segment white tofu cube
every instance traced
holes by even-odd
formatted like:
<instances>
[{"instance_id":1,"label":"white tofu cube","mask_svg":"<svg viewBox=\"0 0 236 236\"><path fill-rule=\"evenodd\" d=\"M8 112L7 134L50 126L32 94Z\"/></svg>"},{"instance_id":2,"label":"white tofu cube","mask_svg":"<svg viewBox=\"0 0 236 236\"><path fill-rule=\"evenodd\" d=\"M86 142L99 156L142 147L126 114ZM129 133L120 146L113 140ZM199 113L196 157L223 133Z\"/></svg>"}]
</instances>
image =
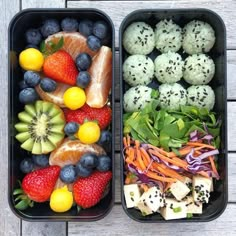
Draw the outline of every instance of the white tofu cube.
<instances>
[{"instance_id":1,"label":"white tofu cube","mask_svg":"<svg viewBox=\"0 0 236 236\"><path fill-rule=\"evenodd\" d=\"M141 194L139 188L137 184L131 184L129 185L124 185L124 192L126 204L127 208L131 208L135 207L140 198Z\"/></svg>"},{"instance_id":2,"label":"white tofu cube","mask_svg":"<svg viewBox=\"0 0 236 236\"><path fill-rule=\"evenodd\" d=\"M161 214L165 220L169 220L176 219L186 218L187 216L187 212L186 201L183 201L179 202L174 199L168 198L166 198L165 203L166 201L165 207L161 208L160 211Z\"/></svg>"},{"instance_id":3,"label":"white tofu cube","mask_svg":"<svg viewBox=\"0 0 236 236\"><path fill-rule=\"evenodd\" d=\"M209 203L207 202L209 202L211 186L212 186L212 180L209 178L204 177L200 176L194 176L193 179L193 198L195 202Z\"/></svg>"},{"instance_id":4,"label":"white tofu cube","mask_svg":"<svg viewBox=\"0 0 236 236\"><path fill-rule=\"evenodd\" d=\"M146 215L154 213L159 211L159 208L164 206L164 194L162 194L160 190L156 187L151 187L147 192L143 193L137 205L137 206L144 215Z\"/></svg>"},{"instance_id":5,"label":"white tofu cube","mask_svg":"<svg viewBox=\"0 0 236 236\"><path fill-rule=\"evenodd\" d=\"M182 182L177 180L175 183L171 184L170 189L171 192L176 199L180 201L181 200L190 192L190 190L187 186L187 185Z\"/></svg>"},{"instance_id":6,"label":"white tofu cube","mask_svg":"<svg viewBox=\"0 0 236 236\"><path fill-rule=\"evenodd\" d=\"M192 187L192 179L188 177L185 176L184 179L183 183L186 184L189 189L193 188Z\"/></svg>"},{"instance_id":7,"label":"white tofu cube","mask_svg":"<svg viewBox=\"0 0 236 236\"><path fill-rule=\"evenodd\" d=\"M157 211L159 208L164 206L164 200L163 198L164 196L161 192L157 187L152 187L145 193L147 194L146 197L146 202L148 206L153 212L157 212Z\"/></svg>"},{"instance_id":8,"label":"white tofu cube","mask_svg":"<svg viewBox=\"0 0 236 236\"><path fill-rule=\"evenodd\" d=\"M202 207L203 207L201 202L194 202L194 200L192 196L188 196L186 200L187 204L186 202L187 209L187 213L198 214L202 214Z\"/></svg>"},{"instance_id":9,"label":"white tofu cube","mask_svg":"<svg viewBox=\"0 0 236 236\"><path fill-rule=\"evenodd\" d=\"M139 200L137 204L137 208L143 213L141 214L145 216L148 215L152 214L154 213L151 208L147 205L146 200L148 197L147 191L146 193L145 191Z\"/></svg>"}]
</instances>

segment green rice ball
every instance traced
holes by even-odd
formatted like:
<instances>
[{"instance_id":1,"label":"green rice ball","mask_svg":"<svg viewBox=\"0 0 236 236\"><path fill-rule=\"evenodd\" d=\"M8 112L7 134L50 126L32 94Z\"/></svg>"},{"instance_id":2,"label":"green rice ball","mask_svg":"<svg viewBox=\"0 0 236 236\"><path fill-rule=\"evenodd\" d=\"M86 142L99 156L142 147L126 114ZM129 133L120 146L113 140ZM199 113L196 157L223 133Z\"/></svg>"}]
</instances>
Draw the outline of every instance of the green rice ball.
<instances>
[{"instance_id":1,"label":"green rice ball","mask_svg":"<svg viewBox=\"0 0 236 236\"><path fill-rule=\"evenodd\" d=\"M138 54L142 55L146 55L152 52L155 46L155 37L154 32L151 26L144 22L134 22L128 26L124 32L123 37L123 45L125 49L129 54L133 55Z\"/></svg>"}]
</instances>

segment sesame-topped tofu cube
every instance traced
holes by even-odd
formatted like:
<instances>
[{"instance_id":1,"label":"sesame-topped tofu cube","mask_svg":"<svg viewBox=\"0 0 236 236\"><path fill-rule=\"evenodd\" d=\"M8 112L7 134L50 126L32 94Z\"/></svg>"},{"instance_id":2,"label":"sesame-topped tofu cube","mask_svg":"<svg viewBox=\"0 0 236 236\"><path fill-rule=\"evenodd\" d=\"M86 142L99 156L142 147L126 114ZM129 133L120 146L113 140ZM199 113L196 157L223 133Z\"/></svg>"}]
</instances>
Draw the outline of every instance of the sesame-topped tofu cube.
<instances>
[{"instance_id":1,"label":"sesame-topped tofu cube","mask_svg":"<svg viewBox=\"0 0 236 236\"><path fill-rule=\"evenodd\" d=\"M147 202L148 197L149 197L147 192L144 192L140 199L139 200L137 204L137 207L141 212L143 216L149 215L154 213L154 211L152 211L152 209L148 206L146 200Z\"/></svg>"},{"instance_id":2,"label":"sesame-topped tofu cube","mask_svg":"<svg viewBox=\"0 0 236 236\"><path fill-rule=\"evenodd\" d=\"M187 185L182 182L177 180L175 183L171 184L170 189L171 192L176 199L180 201L181 200L190 192L190 190L187 186Z\"/></svg>"},{"instance_id":3,"label":"sesame-topped tofu cube","mask_svg":"<svg viewBox=\"0 0 236 236\"><path fill-rule=\"evenodd\" d=\"M208 203L209 201L211 188L212 184L212 180L209 178L204 177L200 176L194 176L193 179L193 198L195 202L197 202Z\"/></svg>"},{"instance_id":4,"label":"sesame-topped tofu cube","mask_svg":"<svg viewBox=\"0 0 236 236\"><path fill-rule=\"evenodd\" d=\"M161 208L160 212L164 219L167 220L177 219L186 218L187 216L187 212L186 201L181 201L179 202L174 199L170 198L166 198L165 203L166 201L165 207Z\"/></svg>"},{"instance_id":5,"label":"sesame-topped tofu cube","mask_svg":"<svg viewBox=\"0 0 236 236\"><path fill-rule=\"evenodd\" d=\"M202 203L200 202L194 202L194 200L192 196L188 196L186 199L187 213L198 214L202 214Z\"/></svg>"},{"instance_id":6,"label":"sesame-topped tofu cube","mask_svg":"<svg viewBox=\"0 0 236 236\"><path fill-rule=\"evenodd\" d=\"M187 185L187 186L191 191L192 187L192 179L186 176L185 175L183 183Z\"/></svg>"},{"instance_id":7,"label":"sesame-topped tofu cube","mask_svg":"<svg viewBox=\"0 0 236 236\"><path fill-rule=\"evenodd\" d=\"M164 194L162 194L162 192L156 187L152 187L146 192L147 194L146 202L149 207L152 211L157 212L157 211L159 208L164 206Z\"/></svg>"},{"instance_id":8,"label":"sesame-topped tofu cube","mask_svg":"<svg viewBox=\"0 0 236 236\"><path fill-rule=\"evenodd\" d=\"M156 186L152 187L146 192L142 195L137 205L137 206L144 215L146 215L154 213L159 211L159 208L164 206L164 195Z\"/></svg>"},{"instance_id":9,"label":"sesame-topped tofu cube","mask_svg":"<svg viewBox=\"0 0 236 236\"><path fill-rule=\"evenodd\" d=\"M139 188L137 184L131 184L129 185L124 185L124 192L126 203L127 208L131 208L135 207L140 198L141 194Z\"/></svg>"}]
</instances>

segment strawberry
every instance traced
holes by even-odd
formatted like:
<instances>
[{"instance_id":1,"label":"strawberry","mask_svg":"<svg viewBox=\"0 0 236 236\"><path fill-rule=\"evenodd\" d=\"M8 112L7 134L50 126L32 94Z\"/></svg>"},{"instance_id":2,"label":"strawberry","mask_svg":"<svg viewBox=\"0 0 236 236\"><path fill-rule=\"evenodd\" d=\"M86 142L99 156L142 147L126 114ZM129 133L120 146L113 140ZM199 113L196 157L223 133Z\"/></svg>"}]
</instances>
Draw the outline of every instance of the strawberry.
<instances>
[{"instance_id":1,"label":"strawberry","mask_svg":"<svg viewBox=\"0 0 236 236\"><path fill-rule=\"evenodd\" d=\"M64 109L64 111L65 117L67 122L76 122L80 124L83 124L85 120L85 119L90 120L96 120L98 123L101 129L105 129L110 123L112 118L112 112L110 107L106 105L104 107L100 108L92 108L86 104L81 108L76 110L74 110Z\"/></svg>"},{"instance_id":2,"label":"strawberry","mask_svg":"<svg viewBox=\"0 0 236 236\"><path fill-rule=\"evenodd\" d=\"M60 167L58 166L51 166L36 170L30 173L25 176L22 182L22 188L25 193L28 197L30 199L36 202L44 202L48 200L52 192L60 173Z\"/></svg>"},{"instance_id":3,"label":"strawberry","mask_svg":"<svg viewBox=\"0 0 236 236\"><path fill-rule=\"evenodd\" d=\"M103 195L105 189L112 177L112 173L111 171L103 172L94 171L89 177L84 177L78 178L76 182L74 183L73 188L74 198L76 203L83 208L89 208L97 204L100 200Z\"/></svg>"},{"instance_id":4,"label":"strawberry","mask_svg":"<svg viewBox=\"0 0 236 236\"><path fill-rule=\"evenodd\" d=\"M72 57L67 52L63 50L59 50L45 58L44 64L43 67L43 71L45 75L46 76L60 82L71 85L75 85L76 83L76 79L78 75L78 71Z\"/></svg>"}]
</instances>

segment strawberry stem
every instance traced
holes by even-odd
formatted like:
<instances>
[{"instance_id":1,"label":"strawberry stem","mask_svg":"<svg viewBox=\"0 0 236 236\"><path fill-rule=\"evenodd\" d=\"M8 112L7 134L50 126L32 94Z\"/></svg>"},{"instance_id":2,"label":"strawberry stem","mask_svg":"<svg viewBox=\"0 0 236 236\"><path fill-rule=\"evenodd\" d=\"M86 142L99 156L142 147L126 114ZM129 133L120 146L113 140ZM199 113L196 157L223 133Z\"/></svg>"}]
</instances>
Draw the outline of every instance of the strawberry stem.
<instances>
[{"instance_id":1,"label":"strawberry stem","mask_svg":"<svg viewBox=\"0 0 236 236\"><path fill-rule=\"evenodd\" d=\"M20 188L18 188L13 191L13 195L15 198L14 200L15 204L15 208L19 210L24 210L28 208L29 207L33 207L34 203L25 193L21 187L21 183L19 180L18 182L20 186Z\"/></svg>"}]
</instances>

